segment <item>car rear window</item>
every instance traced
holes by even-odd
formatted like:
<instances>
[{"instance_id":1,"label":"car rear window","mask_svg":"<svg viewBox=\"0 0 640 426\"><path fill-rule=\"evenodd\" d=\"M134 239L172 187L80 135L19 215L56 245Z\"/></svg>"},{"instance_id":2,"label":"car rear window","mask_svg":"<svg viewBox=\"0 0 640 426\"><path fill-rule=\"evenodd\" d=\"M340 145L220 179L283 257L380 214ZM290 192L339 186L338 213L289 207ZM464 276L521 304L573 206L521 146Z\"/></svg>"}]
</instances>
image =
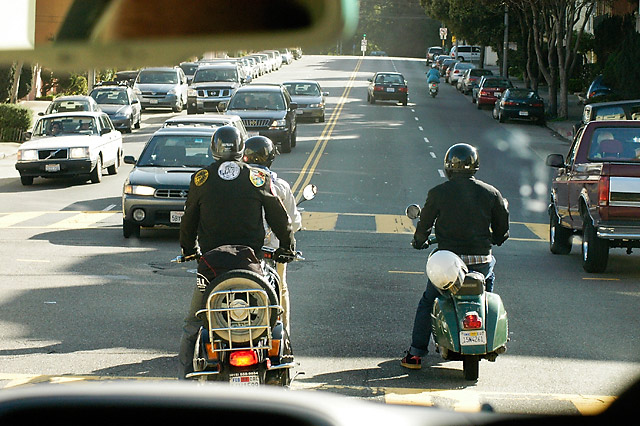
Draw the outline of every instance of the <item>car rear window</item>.
<instances>
[{"instance_id":1,"label":"car rear window","mask_svg":"<svg viewBox=\"0 0 640 426\"><path fill-rule=\"evenodd\" d=\"M484 88L505 88L512 87L512 83L508 80L498 79L486 79L483 85Z\"/></svg>"},{"instance_id":2,"label":"car rear window","mask_svg":"<svg viewBox=\"0 0 640 426\"><path fill-rule=\"evenodd\" d=\"M105 104L124 105L128 105L128 99L127 94L124 90L102 89L95 89L91 92L90 96L95 99L98 104Z\"/></svg>"},{"instance_id":3,"label":"car rear window","mask_svg":"<svg viewBox=\"0 0 640 426\"><path fill-rule=\"evenodd\" d=\"M593 119L595 121L620 120L625 120L625 113L623 108L619 106L612 106L610 107L606 107L598 108Z\"/></svg>"},{"instance_id":4,"label":"car rear window","mask_svg":"<svg viewBox=\"0 0 640 426\"><path fill-rule=\"evenodd\" d=\"M314 96L319 96L320 93L316 84L308 83L288 83L284 84L287 89L290 95L295 96L299 95Z\"/></svg>"},{"instance_id":5,"label":"car rear window","mask_svg":"<svg viewBox=\"0 0 640 426\"><path fill-rule=\"evenodd\" d=\"M594 130L592 137L588 159L595 161L599 161L614 162L618 161L625 162L640 162L640 127L629 128L617 127L601 127Z\"/></svg>"},{"instance_id":6,"label":"car rear window","mask_svg":"<svg viewBox=\"0 0 640 426\"><path fill-rule=\"evenodd\" d=\"M198 135L156 135L149 142L143 151L137 165L143 167L189 167L200 168L208 166L213 162L213 158L210 148L211 137Z\"/></svg>"},{"instance_id":7,"label":"car rear window","mask_svg":"<svg viewBox=\"0 0 640 426\"><path fill-rule=\"evenodd\" d=\"M493 75L493 73L491 70L483 69L473 69L470 75L472 76L476 76Z\"/></svg>"}]
</instances>

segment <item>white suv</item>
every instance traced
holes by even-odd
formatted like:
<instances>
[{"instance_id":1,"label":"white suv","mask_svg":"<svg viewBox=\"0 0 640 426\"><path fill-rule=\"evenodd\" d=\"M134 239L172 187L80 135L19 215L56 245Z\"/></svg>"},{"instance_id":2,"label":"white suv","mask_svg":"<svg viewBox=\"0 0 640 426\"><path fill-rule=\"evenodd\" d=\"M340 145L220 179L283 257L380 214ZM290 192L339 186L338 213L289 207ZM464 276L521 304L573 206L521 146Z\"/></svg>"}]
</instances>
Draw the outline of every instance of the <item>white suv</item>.
<instances>
[{"instance_id":1,"label":"white suv","mask_svg":"<svg viewBox=\"0 0 640 426\"><path fill-rule=\"evenodd\" d=\"M479 46L459 45L452 48L450 54L451 58L456 59L460 61L479 61L480 57L481 47Z\"/></svg>"}]
</instances>

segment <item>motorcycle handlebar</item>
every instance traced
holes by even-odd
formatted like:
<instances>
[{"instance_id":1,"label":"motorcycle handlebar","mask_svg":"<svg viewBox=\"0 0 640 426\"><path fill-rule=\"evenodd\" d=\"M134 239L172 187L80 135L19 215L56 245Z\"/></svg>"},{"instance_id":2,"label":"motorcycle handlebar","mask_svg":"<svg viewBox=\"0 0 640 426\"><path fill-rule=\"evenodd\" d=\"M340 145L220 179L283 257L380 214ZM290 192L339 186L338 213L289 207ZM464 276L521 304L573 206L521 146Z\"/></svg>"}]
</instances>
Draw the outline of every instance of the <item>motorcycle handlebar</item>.
<instances>
[{"instance_id":1,"label":"motorcycle handlebar","mask_svg":"<svg viewBox=\"0 0 640 426\"><path fill-rule=\"evenodd\" d=\"M197 254L187 255L189 256L179 255L175 257L176 258L171 259L171 263L183 263L188 262L194 260L199 260L201 256L199 253L195 253Z\"/></svg>"}]
</instances>

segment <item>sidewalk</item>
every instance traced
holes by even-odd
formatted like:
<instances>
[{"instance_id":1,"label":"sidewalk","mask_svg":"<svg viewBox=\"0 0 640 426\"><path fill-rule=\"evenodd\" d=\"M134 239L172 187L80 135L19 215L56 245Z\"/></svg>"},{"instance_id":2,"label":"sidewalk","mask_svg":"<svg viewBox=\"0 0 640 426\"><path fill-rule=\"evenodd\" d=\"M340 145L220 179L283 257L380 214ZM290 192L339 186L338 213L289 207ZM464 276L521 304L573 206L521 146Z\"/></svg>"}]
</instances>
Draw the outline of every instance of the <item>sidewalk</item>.
<instances>
[{"instance_id":1,"label":"sidewalk","mask_svg":"<svg viewBox=\"0 0 640 426\"><path fill-rule=\"evenodd\" d=\"M19 103L19 104L29 108L33 111L33 117L34 123L37 118L39 112L44 112L51 101L24 101ZM10 142L0 142L0 160L8 157L15 156L20 143Z\"/></svg>"}]
</instances>

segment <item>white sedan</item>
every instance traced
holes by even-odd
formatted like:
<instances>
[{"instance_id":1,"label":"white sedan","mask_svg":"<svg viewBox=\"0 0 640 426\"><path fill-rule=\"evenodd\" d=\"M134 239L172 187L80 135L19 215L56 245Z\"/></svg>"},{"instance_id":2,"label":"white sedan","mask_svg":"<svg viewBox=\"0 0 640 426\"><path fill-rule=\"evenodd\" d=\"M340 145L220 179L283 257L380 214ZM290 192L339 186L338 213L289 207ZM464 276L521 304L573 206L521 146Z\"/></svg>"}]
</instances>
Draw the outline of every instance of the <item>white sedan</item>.
<instances>
[{"instance_id":1,"label":"white sedan","mask_svg":"<svg viewBox=\"0 0 640 426\"><path fill-rule=\"evenodd\" d=\"M95 183L101 182L104 167L112 175L117 173L123 154L121 133L115 129L107 114L100 112L67 112L44 116L37 121L31 134L31 139L20 146L15 167L20 172L22 185L31 185L35 177L52 178L57 177L83 176Z\"/></svg>"}]
</instances>

